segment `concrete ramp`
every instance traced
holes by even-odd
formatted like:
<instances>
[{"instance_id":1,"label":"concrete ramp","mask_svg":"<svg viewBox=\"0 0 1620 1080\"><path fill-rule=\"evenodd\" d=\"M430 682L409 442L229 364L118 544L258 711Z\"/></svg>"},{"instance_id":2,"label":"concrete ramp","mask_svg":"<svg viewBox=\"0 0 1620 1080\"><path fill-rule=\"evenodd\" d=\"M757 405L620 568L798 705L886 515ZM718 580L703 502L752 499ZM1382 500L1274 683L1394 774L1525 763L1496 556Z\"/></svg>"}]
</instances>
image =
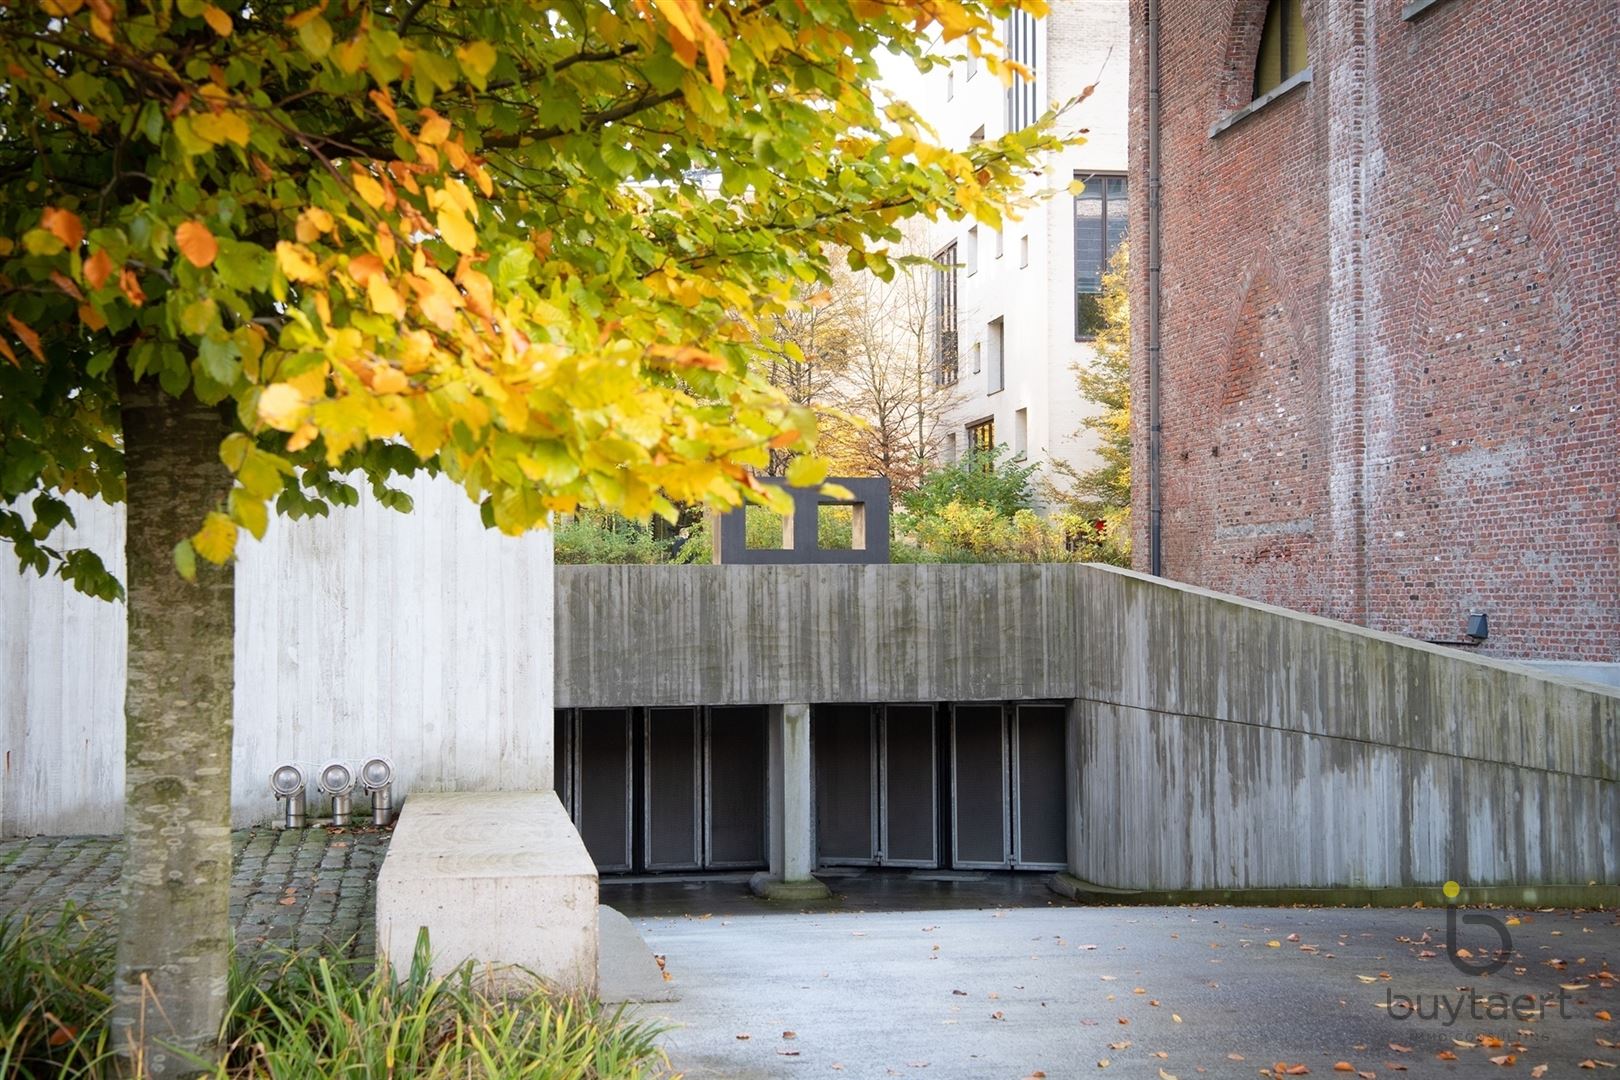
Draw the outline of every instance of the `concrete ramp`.
<instances>
[{"instance_id":1,"label":"concrete ramp","mask_svg":"<svg viewBox=\"0 0 1620 1080\"><path fill-rule=\"evenodd\" d=\"M599 938L598 995L605 1004L625 1004L675 1001L677 997L673 982L663 978L664 973L651 950L627 917L612 907L600 905L598 911Z\"/></svg>"}]
</instances>

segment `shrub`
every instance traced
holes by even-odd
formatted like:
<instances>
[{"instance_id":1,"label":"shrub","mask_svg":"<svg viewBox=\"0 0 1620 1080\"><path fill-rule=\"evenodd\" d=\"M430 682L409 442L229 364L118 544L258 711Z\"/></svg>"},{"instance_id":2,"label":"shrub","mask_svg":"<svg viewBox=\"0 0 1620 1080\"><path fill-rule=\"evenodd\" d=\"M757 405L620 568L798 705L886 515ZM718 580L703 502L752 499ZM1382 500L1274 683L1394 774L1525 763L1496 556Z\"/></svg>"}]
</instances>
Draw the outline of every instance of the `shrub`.
<instances>
[{"instance_id":1,"label":"shrub","mask_svg":"<svg viewBox=\"0 0 1620 1080\"><path fill-rule=\"evenodd\" d=\"M648 564L669 561L669 547L667 543L655 537L650 526L615 515L590 512L583 512L559 519L554 528L554 548L556 562L560 564Z\"/></svg>"}]
</instances>

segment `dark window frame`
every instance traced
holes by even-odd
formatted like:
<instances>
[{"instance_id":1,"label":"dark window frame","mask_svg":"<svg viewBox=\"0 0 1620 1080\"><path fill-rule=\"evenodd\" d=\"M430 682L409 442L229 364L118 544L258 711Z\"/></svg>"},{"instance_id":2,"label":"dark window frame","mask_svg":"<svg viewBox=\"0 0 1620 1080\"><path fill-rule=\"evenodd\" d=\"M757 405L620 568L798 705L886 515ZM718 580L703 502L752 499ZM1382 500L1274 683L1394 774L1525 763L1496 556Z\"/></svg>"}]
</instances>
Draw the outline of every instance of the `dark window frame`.
<instances>
[{"instance_id":1,"label":"dark window frame","mask_svg":"<svg viewBox=\"0 0 1620 1080\"><path fill-rule=\"evenodd\" d=\"M1092 341L1096 335L1096 327L1088 322L1083 297L1101 296L1102 290L1101 281L1119 245L1109 246L1109 198L1107 181L1117 179L1124 182L1124 199L1127 228L1120 235L1120 243L1127 238L1130 190L1128 174L1120 172L1077 173L1074 178L1087 184L1087 190L1073 196L1074 230L1073 272L1074 276L1074 341ZM1098 182L1095 189L1100 192L1101 214L1097 221L1101 234L1101 258L1097 268L1098 289L1082 292L1080 285L1081 264L1078 239L1079 219L1078 213L1081 202L1089 197L1094 181Z\"/></svg>"},{"instance_id":2,"label":"dark window frame","mask_svg":"<svg viewBox=\"0 0 1620 1080\"><path fill-rule=\"evenodd\" d=\"M969 424L965 427L966 436L965 459L973 462L976 467L986 469L990 468L990 454L995 450L995 421L993 415Z\"/></svg>"}]
</instances>

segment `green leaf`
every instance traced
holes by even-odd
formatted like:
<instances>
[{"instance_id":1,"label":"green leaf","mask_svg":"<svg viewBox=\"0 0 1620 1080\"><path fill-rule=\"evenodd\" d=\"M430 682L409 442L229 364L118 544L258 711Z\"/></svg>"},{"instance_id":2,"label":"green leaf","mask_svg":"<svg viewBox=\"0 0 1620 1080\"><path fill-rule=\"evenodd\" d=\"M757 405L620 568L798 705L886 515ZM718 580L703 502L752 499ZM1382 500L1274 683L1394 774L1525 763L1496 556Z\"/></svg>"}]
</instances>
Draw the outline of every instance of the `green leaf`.
<instances>
[{"instance_id":1,"label":"green leaf","mask_svg":"<svg viewBox=\"0 0 1620 1080\"><path fill-rule=\"evenodd\" d=\"M173 557L175 568L182 578L188 581L194 581L196 577L196 554L190 539L186 539L178 543L173 550Z\"/></svg>"}]
</instances>

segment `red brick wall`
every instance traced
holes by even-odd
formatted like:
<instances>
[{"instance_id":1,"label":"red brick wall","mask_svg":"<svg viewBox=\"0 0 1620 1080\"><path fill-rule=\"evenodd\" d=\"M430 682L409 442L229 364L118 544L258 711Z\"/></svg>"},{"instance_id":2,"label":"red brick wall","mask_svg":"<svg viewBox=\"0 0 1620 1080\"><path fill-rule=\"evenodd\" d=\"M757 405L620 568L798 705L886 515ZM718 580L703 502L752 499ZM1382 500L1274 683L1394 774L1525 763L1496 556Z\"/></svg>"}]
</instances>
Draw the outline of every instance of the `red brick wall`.
<instances>
[{"instance_id":1,"label":"red brick wall","mask_svg":"<svg viewBox=\"0 0 1620 1080\"><path fill-rule=\"evenodd\" d=\"M1401 0L1305 0L1312 81L1212 138L1210 126L1244 101L1265 0L1162 0L1162 486L1166 575L1218 589L1430 639L1458 639L1470 609L1492 616L1485 653L1620 661L1620 523L1617 519L1620 329L1620 182L1616 170L1620 6L1608 1L1444 0L1410 21L1400 19ZM1133 0L1133 171L1146 179L1145 0ZM1146 259L1135 259L1137 330L1144 326ZM1145 483L1138 483L1138 560L1147 554ZM1137 333L1137 401L1146 403L1144 333ZM1134 200L1135 251L1145 252L1145 200ZM1146 429L1138 429L1137 476L1147 479Z\"/></svg>"}]
</instances>

